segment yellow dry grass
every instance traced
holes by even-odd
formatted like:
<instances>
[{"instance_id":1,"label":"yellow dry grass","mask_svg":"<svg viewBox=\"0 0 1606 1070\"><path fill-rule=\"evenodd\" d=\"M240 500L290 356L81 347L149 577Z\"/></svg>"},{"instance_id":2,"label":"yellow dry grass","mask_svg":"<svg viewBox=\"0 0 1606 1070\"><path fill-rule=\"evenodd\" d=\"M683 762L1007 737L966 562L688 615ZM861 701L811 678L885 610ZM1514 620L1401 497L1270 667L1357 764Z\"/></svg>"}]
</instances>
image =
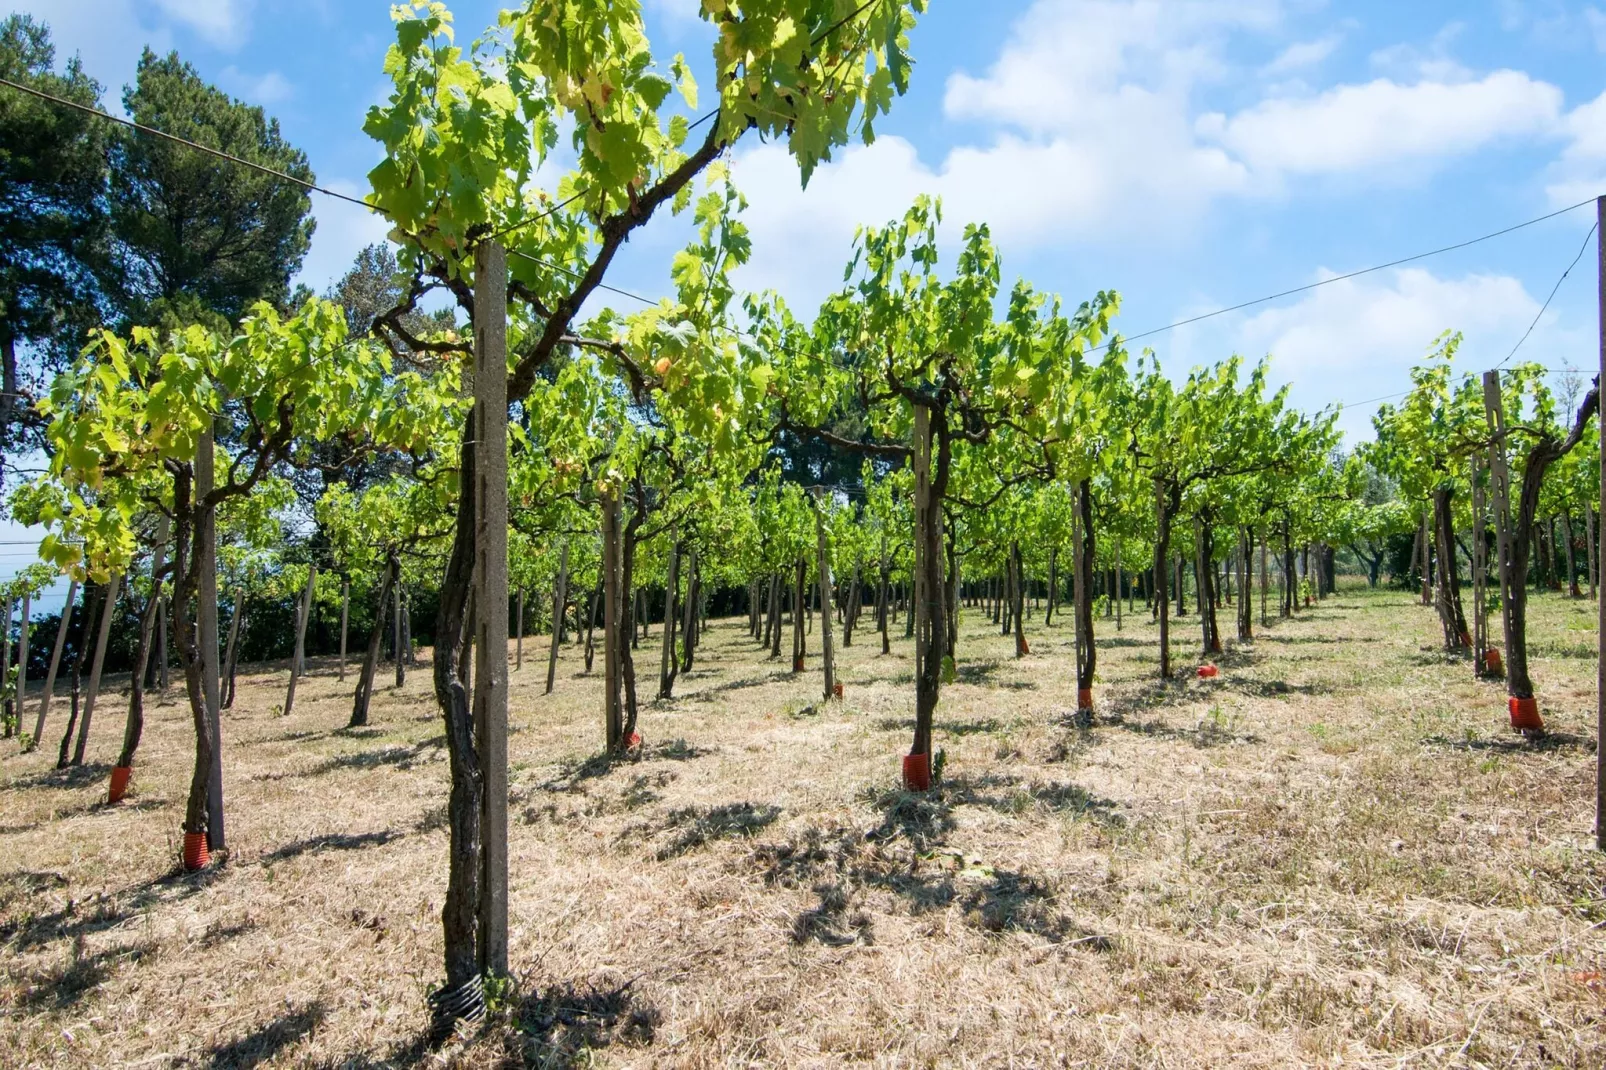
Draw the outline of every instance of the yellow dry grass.
<instances>
[{"instance_id":1,"label":"yellow dry grass","mask_svg":"<svg viewBox=\"0 0 1606 1070\"><path fill-rule=\"evenodd\" d=\"M937 739L948 755L945 782L925 798L896 790L912 716L911 649L898 627L890 658L868 631L842 656L846 701L819 703L817 661L795 678L746 639L742 621L717 622L676 700L643 708L641 761L600 762L601 689L566 649L556 696L543 697L540 653L513 677L511 915L516 986L485 1026L432 1053L423 1045L428 985L439 978L446 759L426 669L376 696L371 729L345 732L350 686L319 662L289 718L278 716L286 671L259 666L224 721L230 859L202 876L175 871L190 732L177 687L152 712L131 797L118 807L102 803L123 720L116 700L102 703L87 769L57 774L46 751L0 758L0 1063L9 1066L567 1065L642 1066L1599 1066L1606 1062L1602 858L1592 850L1594 605L1545 594L1535 600L1535 672L1551 737L1532 745L1505 731L1503 692L1436 650L1434 617L1403 594L1348 590L1223 657L1221 679L1157 687L1153 625L1100 621L1099 714L1090 728L1075 724L1069 626L1032 626L1029 658L967 610L957 684L944 692ZM638 655L644 694L656 683L656 633ZM1177 631L1183 663L1197 647L1196 617Z\"/></svg>"}]
</instances>

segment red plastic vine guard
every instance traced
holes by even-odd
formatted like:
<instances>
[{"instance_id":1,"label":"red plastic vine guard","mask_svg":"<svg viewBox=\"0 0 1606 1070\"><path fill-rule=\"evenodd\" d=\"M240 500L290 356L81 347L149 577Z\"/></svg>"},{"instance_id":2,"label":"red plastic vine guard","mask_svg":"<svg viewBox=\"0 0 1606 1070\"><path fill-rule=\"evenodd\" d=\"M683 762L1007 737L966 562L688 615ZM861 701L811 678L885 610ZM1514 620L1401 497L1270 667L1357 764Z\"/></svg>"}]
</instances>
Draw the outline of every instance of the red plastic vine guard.
<instances>
[{"instance_id":1,"label":"red plastic vine guard","mask_svg":"<svg viewBox=\"0 0 1606 1070\"><path fill-rule=\"evenodd\" d=\"M642 738L638 732L632 732L627 739L627 747L630 749L636 749L642 747Z\"/></svg>"},{"instance_id":2,"label":"red plastic vine guard","mask_svg":"<svg viewBox=\"0 0 1606 1070\"><path fill-rule=\"evenodd\" d=\"M1511 727L1520 731L1543 731L1545 727L1535 698L1519 698L1514 696L1509 698L1508 703Z\"/></svg>"},{"instance_id":3,"label":"red plastic vine guard","mask_svg":"<svg viewBox=\"0 0 1606 1070\"><path fill-rule=\"evenodd\" d=\"M186 832L184 837L183 850L183 863L185 869L192 872L205 868L209 863L210 859L206 833L192 833Z\"/></svg>"},{"instance_id":4,"label":"red plastic vine guard","mask_svg":"<svg viewBox=\"0 0 1606 1070\"><path fill-rule=\"evenodd\" d=\"M803 672L805 669L805 660L803 656L798 656L794 658L793 667L793 672Z\"/></svg>"},{"instance_id":5,"label":"red plastic vine guard","mask_svg":"<svg viewBox=\"0 0 1606 1070\"><path fill-rule=\"evenodd\" d=\"M838 699L843 699L844 695L844 685L840 682L833 682L833 696Z\"/></svg>"},{"instance_id":6,"label":"red plastic vine guard","mask_svg":"<svg viewBox=\"0 0 1606 1070\"><path fill-rule=\"evenodd\" d=\"M1209 679L1216 678L1219 673L1218 667L1213 664L1206 664L1198 667L1197 672L1198 679Z\"/></svg>"},{"instance_id":7,"label":"red plastic vine guard","mask_svg":"<svg viewBox=\"0 0 1606 1070\"><path fill-rule=\"evenodd\" d=\"M924 792L930 789L930 754L912 754L904 756L902 768L905 789L911 792Z\"/></svg>"},{"instance_id":8,"label":"red plastic vine guard","mask_svg":"<svg viewBox=\"0 0 1606 1070\"><path fill-rule=\"evenodd\" d=\"M1501 653L1498 648L1490 648L1485 652L1484 661L1484 668L1486 672L1493 673L1503 672L1503 662Z\"/></svg>"},{"instance_id":9,"label":"red plastic vine guard","mask_svg":"<svg viewBox=\"0 0 1606 1070\"><path fill-rule=\"evenodd\" d=\"M1029 655L1030 651L1029 644L1025 637L1021 635L1017 642L1017 654L1022 655Z\"/></svg>"},{"instance_id":10,"label":"red plastic vine guard","mask_svg":"<svg viewBox=\"0 0 1606 1070\"><path fill-rule=\"evenodd\" d=\"M125 766L118 766L113 768L110 781L108 795L108 803L118 803L124 798L131 776L131 767Z\"/></svg>"},{"instance_id":11,"label":"red plastic vine guard","mask_svg":"<svg viewBox=\"0 0 1606 1070\"><path fill-rule=\"evenodd\" d=\"M1083 688L1078 690L1078 710L1091 710L1093 707L1093 692L1091 688Z\"/></svg>"}]
</instances>

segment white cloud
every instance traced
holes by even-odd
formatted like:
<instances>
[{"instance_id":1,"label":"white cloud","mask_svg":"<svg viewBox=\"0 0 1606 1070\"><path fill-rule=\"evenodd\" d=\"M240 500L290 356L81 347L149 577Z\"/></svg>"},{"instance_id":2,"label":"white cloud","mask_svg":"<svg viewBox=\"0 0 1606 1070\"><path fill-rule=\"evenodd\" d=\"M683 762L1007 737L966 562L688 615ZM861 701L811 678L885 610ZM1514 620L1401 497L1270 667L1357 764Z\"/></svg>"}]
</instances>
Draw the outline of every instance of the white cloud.
<instances>
[{"instance_id":1,"label":"white cloud","mask_svg":"<svg viewBox=\"0 0 1606 1070\"><path fill-rule=\"evenodd\" d=\"M1319 65L1335 51L1340 43L1338 35L1330 35L1313 41L1299 42L1289 46L1272 61L1261 69L1262 76L1280 77Z\"/></svg>"},{"instance_id":2,"label":"white cloud","mask_svg":"<svg viewBox=\"0 0 1606 1070\"><path fill-rule=\"evenodd\" d=\"M103 86L103 106L120 115L125 114L121 100L122 87L133 82L141 48L147 45L159 53L173 48L173 37L167 27L150 25L136 13L134 5L126 0L114 0L102 3L97 0L22 0L11 5L13 10L31 15L49 26L59 65L75 54L81 58L85 72Z\"/></svg>"},{"instance_id":3,"label":"white cloud","mask_svg":"<svg viewBox=\"0 0 1606 1070\"><path fill-rule=\"evenodd\" d=\"M271 71L261 76L249 75L231 64L219 73L218 84L237 98L251 104L267 106L284 101L294 95L294 87L278 71Z\"/></svg>"},{"instance_id":4,"label":"white cloud","mask_svg":"<svg viewBox=\"0 0 1606 1070\"><path fill-rule=\"evenodd\" d=\"M1217 142L1266 180L1280 180L1283 176L1351 173L1413 162L1448 159L1505 139L1544 135L1554 130L1561 116L1562 91L1515 71L1501 69L1479 80L1451 84L1432 82L1402 85L1383 78L1364 85L1343 85L1309 99L1269 99L1231 117L1216 113L1202 116L1197 126L1202 136Z\"/></svg>"},{"instance_id":5,"label":"white cloud","mask_svg":"<svg viewBox=\"0 0 1606 1070\"><path fill-rule=\"evenodd\" d=\"M1547 192L1552 203L1559 207L1578 203L1606 192L1606 92L1594 100L1581 105L1568 114L1563 124L1570 141L1550 170Z\"/></svg>"},{"instance_id":6,"label":"white cloud","mask_svg":"<svg viewBox=\"0 0 1606 1070\"><path fill-rule=\"evenodd\" d=\"M1039 0L1017 22L1001 55L982 78L959 71L948 80L944 105L949 118L988 120L1035 134L1095 132L1136 111L1135 118L1161 110L1185 110L1188 97L1199 84L1220 78L1229 70L1222 51L1227 35L1234 32L1270 30L1280 21L1278 0L1168 0Z\"/></svg>"},{"instance_id":7,"label":"white cloud","mask_svg":"<svg viewBox=\"0 0 1606 1070\"><path fill-rule=\"evenodd\" d=\"M1377 396L1408 388L1407 369L1420 362L1434 340L1445 329L1461 330L1466 336L1456 362L1459 368L1477 370L1493 366L1506 356L1539 311L1540 304L1516 277L1476 273L1447 279L1420 267L1334 282L1310 292L1292 304L1181 329L1161 354L1173 375L1232 351L1252 360L1270 354L1273 381L1294 383L1290 403L1309 412L1339 402L1349 403L1339 425L1351 442L1370 436L1370 418L1380 403ZM1535 352L1565 354L1587 340L1561 328L1555 311L1548 312L1529 342ZM1317 279L1334 277L1324 271Z\"/></svg>"},{"instance_id":8,"label":"white cloud","mask_svg":"<svg viewBox=\"0 0 1606 1070\"><path fill-rule=\"evenodd\" d=\"M800 191L796 171L779 146L743 147L733 173L748 198L757 258L742 279L747 286L804 287L809 301L835 284L855 224L884 222L902 212L916 193L940 194L951 222L988 222L1008 253L1070 241L1176 240L1219 199L1282 197L1294 182L1340 177L1352 187L1413 180L1449 160L1498 143L1555 136L1562 129L1562 92L1553 86L1508 69L1473 78L1445 60L1458 28L1446 27L1424 52L1399 53L1387 62L1402 75L1311 93L1301 85L1281 86L1270 76L1319 62L1340 40L1335 36L1285 47L1269 67L1247 68L1232 58L1257 43L1269 46L1285 28L1280 0L1038 0L1017 21L997 58L980 74L956 72L946 82L943 110L951 124L974 124L974 132L937 158L923 158L909 141L885 137L869 148L853 147L817 170L808 191ZM1200 100L1217 91L1250 102L1235 112L1204 112Z\"/></svg>"},{"instance_id":9,"label":"white cloud","mask_svg":"<svg viewBox=\"0 0 1606 1070\"><path fill-rule=\"evenodd\" d=\"M189 27L214 46L230 50L237 48L244 42L253 0L156 0L157 6L171 18Z\"/></svg>"}]
</instances>

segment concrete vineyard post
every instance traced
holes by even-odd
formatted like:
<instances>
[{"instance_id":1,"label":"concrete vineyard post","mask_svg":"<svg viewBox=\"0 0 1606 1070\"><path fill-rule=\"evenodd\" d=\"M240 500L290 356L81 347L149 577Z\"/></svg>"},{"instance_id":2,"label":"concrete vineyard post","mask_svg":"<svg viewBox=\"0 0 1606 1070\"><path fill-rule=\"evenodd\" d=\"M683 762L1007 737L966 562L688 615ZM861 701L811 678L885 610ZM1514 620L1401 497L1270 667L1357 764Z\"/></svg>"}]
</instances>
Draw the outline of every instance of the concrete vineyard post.
<instances>
[{"instance_id":1,"label":"concrete vineyard post","mask_svg":"<svg viewBox=\"0 0 1606 1070\"><path fill-rule=\"evenodd\" d=\"M508 520L508 417L506 341L507 319L507 269L505 251L496 240L484 240L475 248L474 328L474 398L475 410L474 477L474 627L473 716L482 784L480 938L478 947L481 973L504 976L508 973L507 772L508 683L507 678L508 592L507 540Z\"/></svg>"},{"instance_id":2,"label":"concrete vineyard post","mask_svg":"<svg viewBox=\"0 0 1606 1070\"><path fill-rule=\"evenodd\" d=\"M1606 739L1606 656L1606 598L1599 598L1597 609L1597 736L1596 759L1596 840L1598 849L1606 850L1606 749L1600 742ZM1606 196L1597 200L1597 234L1599 361L1600 384L1606 387L1606 230ZM1600 502L1606 502L1606 464L1601 467ZM1606 556L1596 559L1595 575L1606 578ZM1600 443L1606 446L1606 414L1599 418ZM1605 555L1606 537L1597 540L1597 551Z\"/></svg>"}]
</instances>

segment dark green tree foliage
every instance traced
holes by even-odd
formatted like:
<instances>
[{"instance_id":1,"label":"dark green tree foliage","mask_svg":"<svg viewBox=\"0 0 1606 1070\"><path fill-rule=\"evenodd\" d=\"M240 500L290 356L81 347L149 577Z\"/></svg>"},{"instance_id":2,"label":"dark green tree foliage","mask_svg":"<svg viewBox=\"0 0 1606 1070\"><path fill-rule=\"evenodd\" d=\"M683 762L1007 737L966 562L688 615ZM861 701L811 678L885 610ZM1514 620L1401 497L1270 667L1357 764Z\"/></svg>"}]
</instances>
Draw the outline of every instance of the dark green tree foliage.
<instances>
[{"instance_id":1,"label":"dark green tree foliage","mask_svg":"<svg viewBox=\"0 0 1606 1070\"><path fill-rule=\"evenodd\" d=\"M129 322L173 326L192 322L237 323L256 300L285 305L290 282L307 251L314 226L306 189L240 165L220 166L218 159L169 140L126 130L112 142L108 195L119 263L119 301ZM139 64L136 85L124 93L125 110L135 121L308 181L314 180L304 153L283 140L276 120L203 82L193 67L172 53L163 58L146 49Z\"/></svg>"},{"instance_id":2,"label":"dark green tree foliage","mask_svg":"<svg viewBox=\"0 0 1606 1070\"><path fill-rule=\"evenodd\" d=\"M0 395L0 457L26 451L39 443L29 440L30 427L36 435L42 424L27 418L32 409L24 395L34 396L49 371L77 349L97 317L96 266L104 262L105 222L103 193L106 170L104 126L85 114L10 90L0 94L0 295L0 351L3 355L3 383ZM88 105L97 105L101 88L83 72L75 56L59 74L54 72L54 51L47 27L24 15L11 15L0 23L0 76Z\"/></svg>"}]
</instances>

